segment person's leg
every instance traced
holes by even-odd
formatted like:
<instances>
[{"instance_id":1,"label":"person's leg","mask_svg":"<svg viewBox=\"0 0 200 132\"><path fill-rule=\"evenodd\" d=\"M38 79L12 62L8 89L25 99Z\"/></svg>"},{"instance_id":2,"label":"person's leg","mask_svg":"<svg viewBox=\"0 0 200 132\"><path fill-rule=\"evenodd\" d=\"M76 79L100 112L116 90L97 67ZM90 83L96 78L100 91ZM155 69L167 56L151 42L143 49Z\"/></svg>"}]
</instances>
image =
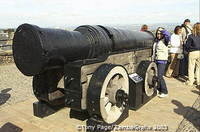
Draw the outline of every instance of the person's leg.
<instances>
[{"instance_id":1,"label":"person's leg","mask_svg":"<svg viewBox=\"0 0 200 132\"><path fill-rule=\"evenodd\" d=\"M199 50L197 54L196 65L196 75L197 81L197 85L200 85L200 52Z\"/></svg>"},{"instance_id":2,"label":"person's leg","mask_svg":"<svg viewBox=\"0 0 200 132\"><path fill-rule=\"evenodd\" d=\"M178 54L175 54L174 59L174 63L175 63L172 75L174 77L178 77L179 73L179 63Z\"/></svg>"},{"instance_id":3,"label":"person's leg","mask_svg":"<svg viewBox=\"0 0 200 132\"><path fill-rule=\"evenodd\" d=\"M171 77L175 66L175 59L174 61L175 54L170 54L170 64L168 66L166 73L166 77Z\"/></svg>"},{"instance_id":4,"label":"person's leg","mask_svg":"<svg viewBox=\"0 0 200 132\"><path fill-rule=\"evenodd\" d=\"M184 71L184 75L187 76L188 76L188 72L189 62L189 54L185 54L185 58L184 56L185 60L184 65L185 68Z\"/></svg>"},{"instance_id":5,"label":"person's leg","mask_svg":"<svg viewBox=\"0 0 200 132\"><path fill-rule=\"evenodd\" d=\"M157 89L160 93L161 91L161 87L160 74L160 65L161 64L157 63L158 75L158 85Z\"/></svg>"},{"instance_id":6,"label":"person's leg","mask_svg":"<svg viewBox=\"0 0 200 132\"><path fill-rule=\"evenodd\" d=\"M196 59L195 52L190 52L189 55L189 60L188 73L188 85L193 85L194 81L194 76L195 62L196 61L195 57Z\"/></svg>"},{"instance_id":7,"label":"person's leg","mask_svg":"<svg viewBox=\"0 0 200 132\"><path fill-rule=\"evenodd\" d=\"M157 64L158 68L158 89L161 93L168 94L168 92L164 78L163 78L165 71L166 64Z\"/></svg>"},{"instance_id":8,"label":"person's leg","mask_svg":"<svg viewBox=\"0 0 200 132\"><path fill-rule=\"evenodd\" d=\"M186 54L184 54L184 58L180 60L179 74L181 76L185 76L187 71L188 71L187 64L188 66L187 62L188 63L187 59L188 59Z\"/></svg>"},{"instance_id":9,"label":"person's leg","mask_svg":"<svg viewBox=\"0 0 200 132\"><path fill-rule=\"evenodd\" d=\"M179 75L182 76L183 76L183 59L180 59L179 71Z\"/></svg>"}]
</instances>

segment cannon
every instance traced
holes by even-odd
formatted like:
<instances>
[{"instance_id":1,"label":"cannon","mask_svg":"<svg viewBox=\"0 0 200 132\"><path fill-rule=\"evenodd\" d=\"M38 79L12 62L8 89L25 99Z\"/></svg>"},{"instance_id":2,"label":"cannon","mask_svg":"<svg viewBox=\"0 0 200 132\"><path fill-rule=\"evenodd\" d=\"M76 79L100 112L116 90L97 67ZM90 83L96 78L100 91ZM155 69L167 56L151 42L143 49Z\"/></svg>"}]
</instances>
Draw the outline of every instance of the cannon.
<instances>
[{"instance_id":1,"label":"cannon","mask_svg":"<svg viewBox=\"0 0 200 132\"><path fill-rule=\"evenodd\" d=\"M118 29L110 27L98 25L93 26L89 25L80 26L72 31L57 29L41 28L35 25L27 24L22 24L17 29L14 35L13 44L13 54L15 63L18 69L26 76L33 76L33 91L38 101L33 103L34 115L42 118L56 112L60 109L66 107L70 108L70 117L82 120L87 120L87 125L91 125L95 126L100 125L112 125L119 124L128 117L128 110L137 110L156 95L157 81L157 68L155 63L151 61L152 48L154 39L154 36L148 32L140 32ZM94 131L98 131L96 127Z\"/></svg>"}]
</instances>

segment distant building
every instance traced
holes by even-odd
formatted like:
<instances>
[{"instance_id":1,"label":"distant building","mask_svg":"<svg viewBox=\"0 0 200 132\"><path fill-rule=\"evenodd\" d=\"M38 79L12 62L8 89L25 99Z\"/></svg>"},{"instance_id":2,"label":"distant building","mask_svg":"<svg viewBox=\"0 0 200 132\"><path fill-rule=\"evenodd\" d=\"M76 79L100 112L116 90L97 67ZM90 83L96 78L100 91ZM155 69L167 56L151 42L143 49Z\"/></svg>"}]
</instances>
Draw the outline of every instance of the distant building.
<instances>
[{"instance_id":1,"label":"distant building","mask_svg":"<svg viewBox=\"0 0 200 132\"><path fill-rule=\"evenodd\" d=\"M13 37L14 35L14 31L16 30L12 29L4 29L6 30L2 30L0 33L0 44L12 44Z\"/></svg>"}]
</instances>

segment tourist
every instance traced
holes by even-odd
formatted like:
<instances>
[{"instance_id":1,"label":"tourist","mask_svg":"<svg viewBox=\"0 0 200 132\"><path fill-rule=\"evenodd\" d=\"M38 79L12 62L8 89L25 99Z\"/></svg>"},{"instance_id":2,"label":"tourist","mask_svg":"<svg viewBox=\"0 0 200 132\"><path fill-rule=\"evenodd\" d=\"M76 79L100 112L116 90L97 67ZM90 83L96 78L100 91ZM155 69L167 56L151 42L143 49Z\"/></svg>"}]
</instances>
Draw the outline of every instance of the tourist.
<instances>
[{"instance_id":1,"label":"tourist","mask_svg":"<svg viewBox=\"0 0 200 132\"><path fill-rule=\"evenodd\" d=\"M187 80L186 84L191 86L192 85L194 84L195 80L195 68L196 70L196 82L199 87L200 83L200 23L196 23L193 27L193 30L191 35L189 35L187 41L185 45L187 53L188 51L189 53L189 58L188 75L188 82Z\"/></svg>"},{"instance_id":2,"label":"tourist","mask_svg":"<svg viewBox=\"0 0 200 132\"><path fill-rule=\"evenodd\" d=\"M148 31L148 27L145 23L144 26L143 24L140 31Z\"/></svg>"},{"instance_id":3,"label":"tourist","mask_svg":"<svg viewBox=\"0 0 200 132\"><path fill-rule=\"evenodd\" d=\"M142 25L141 29L140 30L140 31L149 33L151 35L154 37L154 35L151 31L147 30L149 29L147 25L146 24Z\"/></svg>"},{"instance_id":4,"label":"tourist","mask_svg":"<svg viewBox=\"0 0 200 132\"><path fill-rule=\"evenodd\" d=\"M183 55L184 55L183 59L180 60L180 76L184 77L188 75L188 53L185 49L185 46L184 46L186 42L188 37L192 32L192 27L190 23L190 20L189 19L185 19L183 24L182 25L182 32L181 34L183 42Z\"/></svg>"},{"instance_id":5,"label":"tourist","mask_svg":"<svg viewBox=\"0 0 200 132\"><path fill-rule=\"evenodd\" d=\"M181 24L182 28L182 31L181 36L182 34L182 40L184 41L184 45L185 44L189 35L192 34L192 27L189 19L186 19L182 25Z\"/></svg>"},{"instance_id":6,"label":"tourist","mask_svg":"<svg viewBox=\"0 0 200 132\"><path fill-rule=\"evenodd\" d=\"M163 28L161 27L159 27L156 31L156 37L155 42L153 46L153 51L152 60L157 64L158 72L158 87L157 89L159 93L158 92L158 96L162 98L167 96L168 94L167 86L166 85L165 81L163 77L164 75L167 62L168 58L168 44L170 40L170 33Z\"/></svg>"},{"instance_id":7,"label":"tourist","mask_svg":"<svg viewBox=\"0 0 200 132\"><path fill-rule=\"evenodd\" d=\"M179 59L181 58L183 50L182 45L183 44L181 36L182 31L181 26L176 26L174 30L174 32L171 37L170 46L170 63L167 69L166 76L167 77L171 78L172 77L178 77L179 73L179 64L180 60Z\"/></svg>"}]
</instances>

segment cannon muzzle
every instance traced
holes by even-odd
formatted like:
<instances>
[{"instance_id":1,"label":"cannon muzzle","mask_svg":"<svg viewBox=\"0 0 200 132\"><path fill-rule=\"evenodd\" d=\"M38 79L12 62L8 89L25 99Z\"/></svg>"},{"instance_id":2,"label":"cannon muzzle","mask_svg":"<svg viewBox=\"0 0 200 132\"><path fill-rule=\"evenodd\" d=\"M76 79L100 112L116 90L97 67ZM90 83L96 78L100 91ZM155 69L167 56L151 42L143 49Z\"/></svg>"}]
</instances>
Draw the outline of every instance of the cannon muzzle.
<instances>
[{"instance_id":1,"label":"cannon muzzle","mask_svg":"<svg viewBox=\"0 0 200 132\"><path fill-rule=\"evenodd\" d=\"M13 50L14 60L19 70L24 74L28 76L32 76L37 74L41 72L43 70L54 66L58 66L68 61L74 60L75 59L79 59L86 58L88 54L89 46L87 42L85 37L79 32L75 31L71 31L52 29L40 28L37 26L32 25L28 24L24 24L20 26L19 26L16 31L14 37L13 46Z\"/></svg>"}]
</instances>

